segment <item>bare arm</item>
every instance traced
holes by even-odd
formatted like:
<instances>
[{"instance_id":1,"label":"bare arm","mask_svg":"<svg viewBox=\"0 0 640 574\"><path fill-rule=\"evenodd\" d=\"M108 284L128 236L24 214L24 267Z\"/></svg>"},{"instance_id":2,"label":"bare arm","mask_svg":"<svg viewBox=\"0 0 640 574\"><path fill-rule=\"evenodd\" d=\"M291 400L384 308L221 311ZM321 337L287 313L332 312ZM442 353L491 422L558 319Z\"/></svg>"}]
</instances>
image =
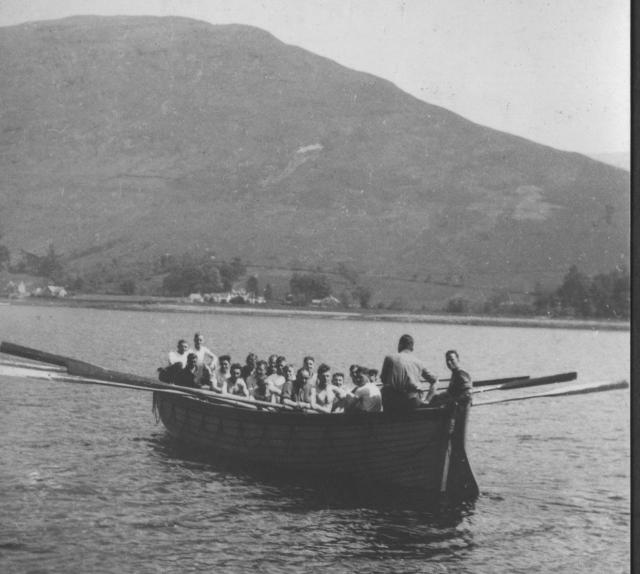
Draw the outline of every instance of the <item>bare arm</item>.
<instances>
[{"instance_id":1,"label":"bare arm","mask_svg":"<svg viewBox=\"0 0 640 574\"><path fill-rule=\"evenodd\" d=\"M238 386L239 386L242 393L240 396L249 397L250 397L250 394L247 386L245 382L243 381L238 381Z\"/></svg>"},{"instance_id":2,"label":"bare arm","mask_svg":"<svg viewBox=\"0 0 640 574\"><path fill-rule=\"evenodd\" d=\"M312 409L317 411L324 412L322 406L317 403L317 392L314 386L310 389L309 396L309 403Z\"/></svg>"},{"instance_id":3,"label":"bare arm","mask_svg":"<svg viewBox=\"0 0 640 574\"><path fill-rule=\"evenodd\" d=\"M432 374L429 370L424 367L423 367L421 372L421 376L424 380L432 385L435 385L438 381L438 377Z\"/></svg>"}]
</instances>

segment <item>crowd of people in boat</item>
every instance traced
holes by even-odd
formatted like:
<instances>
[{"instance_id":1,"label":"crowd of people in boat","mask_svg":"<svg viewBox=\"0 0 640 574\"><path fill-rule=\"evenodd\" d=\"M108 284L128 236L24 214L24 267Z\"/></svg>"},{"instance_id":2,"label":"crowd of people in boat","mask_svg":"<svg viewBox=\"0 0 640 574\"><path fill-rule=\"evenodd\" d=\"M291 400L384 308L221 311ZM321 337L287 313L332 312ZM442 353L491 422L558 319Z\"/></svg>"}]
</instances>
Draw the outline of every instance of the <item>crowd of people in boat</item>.
<instances>
[{"instance_id":1,"label":"crowd of people in boat","mask_svg":"<svg viewBox=\"0 0 640 574\"><path fill-rule=\"evenodd\" d=\"M304 356L301 367L297 368L282 355L273 354L262 360L253 352L249 353L243 363L233 361L229 354L217 355L204 345L204 337L196 332L191 348L185 339L179 339L176 350L169 352L168 366L158 369L159 380L186 388L204 389L243 400L247 399L263 403L287 405L299 409L308 409L324 413L339 413L353 411L378 412L383 411L404 412L425 405L437 405L449 401L470 402L472 382L468 373L461 368L457 350L448 350L444 357L451 374L447 391L436 393L437 379L413 353L414 341L411 335L403 335L398 342L398 352L385 356L381 371L356 364L350 365L347 378L344 372L334 370L326 363L317 364L313 356Z\"/></svg>"}]
</instances>

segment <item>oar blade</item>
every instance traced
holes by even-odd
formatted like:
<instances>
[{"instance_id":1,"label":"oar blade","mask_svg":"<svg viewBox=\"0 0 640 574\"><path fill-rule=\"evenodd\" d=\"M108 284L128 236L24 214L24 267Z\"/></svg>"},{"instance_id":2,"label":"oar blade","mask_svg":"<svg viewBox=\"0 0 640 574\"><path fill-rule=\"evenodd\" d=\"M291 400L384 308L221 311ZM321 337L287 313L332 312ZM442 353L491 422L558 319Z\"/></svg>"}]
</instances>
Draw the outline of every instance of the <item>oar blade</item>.
<instances>
[{"instance_id":1,"label":"oar blade","mask_svg":"<svg viewBox=\"0 0 640 574\"><path fill-rule=\"evenodd\" d=\"M500 384L488 386L480 388L474 388L471 393L480 393L497 390L507 390L518 389L527 387L545 385L571 381L577 379L577 372L573 372L560 373L541 377L521 379Z\"/></svg>"},{"instance_id":2,"label":"oar blade","mask_svg":"<svg viewBox=\"0 0 640 574\"><path fill-rule=\"evenodd\" d=\"M482 406L510 402L540 398L544 398L568 396L625 389L629 387L629 383L625 380L612 382L605 383L601 382L583 383L565 386L542 392L485 401L474 403L474 406Z\"/></svg>"}]
</instances>

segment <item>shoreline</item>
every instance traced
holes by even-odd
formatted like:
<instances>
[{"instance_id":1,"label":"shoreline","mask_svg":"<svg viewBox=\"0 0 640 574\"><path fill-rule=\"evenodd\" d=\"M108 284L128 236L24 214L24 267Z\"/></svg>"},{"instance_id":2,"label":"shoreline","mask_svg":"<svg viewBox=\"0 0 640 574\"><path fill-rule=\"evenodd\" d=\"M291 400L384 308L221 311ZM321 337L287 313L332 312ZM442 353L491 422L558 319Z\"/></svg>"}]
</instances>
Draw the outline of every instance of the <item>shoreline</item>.
<instances>
[{"instance_id":1,"label":"shoreline","mask_svg":"<svg viewBox=\"0 0 640 574\"><path fill-rule=\"evenodd\" d=\"M599 320L529 317L517 317L437 314L398 312L375 310L341 310L271 307L223 305L207 305L196 303L188 303L173 299L129 296L103 296L103 297L52 299L30 298L0 300L0 305L69 307L146 312L231 314L284 317L311 317L341 320L385 321L457 325L519 327L561 329L623 331L630 331L630 322L617 320Z\"/></svg>"}]
</instances>

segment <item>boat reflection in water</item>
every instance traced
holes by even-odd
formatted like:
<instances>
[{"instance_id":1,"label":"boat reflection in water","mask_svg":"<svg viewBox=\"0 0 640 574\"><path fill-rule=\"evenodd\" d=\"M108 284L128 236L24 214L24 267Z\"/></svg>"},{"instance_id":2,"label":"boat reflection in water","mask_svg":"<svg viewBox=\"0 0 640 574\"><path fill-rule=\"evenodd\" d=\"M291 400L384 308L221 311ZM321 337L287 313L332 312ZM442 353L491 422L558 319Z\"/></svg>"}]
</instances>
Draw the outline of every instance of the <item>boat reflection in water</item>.
<instances>
[{"instance_id":1,"label":"boat reflection in water","mask_svg":"<svg viewBox=\"0 0 640 574\"><path fill-rule=\"evenodd\" d=\"M160 467L166 466L166 476L172 480L168 487L163 480L162 487L166 497L167 490L182 501L185 491L196 497L215 514L224 514L235 528L250 528L252 523L263 538L291 537L299 544L307 543L309 548L297 547L298 552L317 552L319 537L322 541L323 552L338 555L340 560L388 560L415 559L418 555L420 560L448 561L475 547L472 518L475 512L475 502L441 503L410 501L393 495L393 489L371 489L353 477L303 472L286 471L272 466L256 465L236 458L220 457L206 449L189 446L161 430L148 441ZM299 530L302 524L305 531L304 537L293 535L291 529ZM203 479L211 483L209 487L203 487Z\"/></svg>"}]
</instances>

